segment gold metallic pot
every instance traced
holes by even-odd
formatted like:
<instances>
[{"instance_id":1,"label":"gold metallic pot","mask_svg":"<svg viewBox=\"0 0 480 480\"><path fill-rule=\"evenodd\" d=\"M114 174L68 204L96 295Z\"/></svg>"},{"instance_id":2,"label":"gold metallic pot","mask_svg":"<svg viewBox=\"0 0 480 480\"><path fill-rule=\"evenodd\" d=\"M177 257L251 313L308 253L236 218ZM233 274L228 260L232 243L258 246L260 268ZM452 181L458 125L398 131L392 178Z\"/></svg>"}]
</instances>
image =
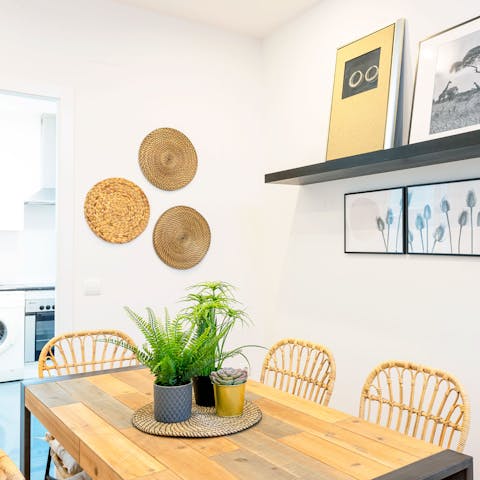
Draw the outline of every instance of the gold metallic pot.
<instances>
[{"instance_id":1,"label":"gold metallic pot","mask_svg":"<svg viewBox=\"0 0 480 480\"><path fill-rule=\"evenodd\" d=\"M220 385L214 384L214 394L215 398L216 414L221 417L234 417L242 415L244 406L245 396L245 383L237 385Z\"/></svg>"}]
</instances>

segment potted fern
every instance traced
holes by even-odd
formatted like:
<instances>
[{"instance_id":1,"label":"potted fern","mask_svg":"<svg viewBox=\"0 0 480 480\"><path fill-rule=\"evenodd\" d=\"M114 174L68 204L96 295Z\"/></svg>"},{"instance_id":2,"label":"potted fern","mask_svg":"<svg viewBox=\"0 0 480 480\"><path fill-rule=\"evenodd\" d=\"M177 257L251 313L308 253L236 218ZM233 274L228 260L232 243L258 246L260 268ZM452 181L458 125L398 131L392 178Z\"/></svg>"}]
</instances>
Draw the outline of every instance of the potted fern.
<instances>
[{"instance_id":1,"label":"potted fern","mask_svg":"<svg viewBox=\"0 0 480 480\"><path fill-rule=\"evenodd\" d=\"M145 343L139 347L123 341L114 342L133 352L141 363L149 368L155 377L154 388L154 416L157 421L167 423L186 421L191 416L192 398L192 377L204 372L209 363L212 349L217 342L221 341L221 337L212 334L209 327L199 334L194 324L187 324L179 317L171 319L166 309L164 320L154 314L153 309L147 308L148 319L144 319L129 308L125 307L126 312L139 329L145 338Z\"/></svg>"},{"instance_id":2,"label":"potted fern","mask_svg":"<svg viewBox=\"0 0 480 480\"><path fill-rule=\"evenodd\" d=\"M216 281L214 282L204 282L188 287L192 291L183 300L189 305L182 311L180 316L189 324L194 326L197 335L208 337L210 350L208 358L203 367L193 379L193 384L196 404L203 406L215 406L213 387L209 376L211 372L221 368L225 360L236 355L241 355L248 361L243 353L243 348L254 345L243 346L227 350L226 343L229 334L237 323L243 325L250 323L248 317L235 298L233 292L234 287L226 282Z\"/></svg>"}]
</instances>

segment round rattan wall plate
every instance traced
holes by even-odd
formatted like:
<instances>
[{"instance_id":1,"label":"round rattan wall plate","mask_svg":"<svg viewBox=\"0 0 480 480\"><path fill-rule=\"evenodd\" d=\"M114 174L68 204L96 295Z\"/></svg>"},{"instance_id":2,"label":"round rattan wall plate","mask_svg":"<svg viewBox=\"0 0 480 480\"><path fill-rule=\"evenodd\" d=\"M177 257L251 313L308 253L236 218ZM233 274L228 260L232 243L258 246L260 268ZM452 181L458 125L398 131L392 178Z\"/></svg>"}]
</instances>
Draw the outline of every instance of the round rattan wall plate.
<instances>
[{"instance_id":1,"label":"round rattan wall plate","mask_svg":"<svg viewBox=\"0 0 480 480\"><path fill-rule=\"evenodd\" d=\"M249 428L258 423L262 417L262 413L258 406L251 402L246 401L242 415L238 417L220 417L215 414L215 407L202 407L194 404L192 407L192 416L187 420L183 422L173 423L164 423L158 422L154 419L152 403L146 405L133 413L132 421L133 425L138 429L146 433L159 436L182 437L199 438L214 437L232 434Z\"/></svg>"},{"instance_id":2,"label":"round rattan wall plate","mask_svg":"<svg viewBox=\"0 0 480 480\"><path fill-rule=\"evenodd\" d=\"M158 220L155 226L153 234L153 242L155 250L162 261L173 268L180 269L188 269L194 266L200 262L206 254L210 246L211 234L209 226L207 222L201 214L192 208L185 206L176 206L164 212Z\"/></svg>"},{"instance_id":3,"label":"round rattan wall plate","mask_svg":"<svg viewBox=\"0 0 480 480\"><path fill-rule=\"evenodd\" d=\"M192 180L196 173L197 167L197 155L194 147L188 138L180 131L170 128L160 128L149 133L144 139L139 150L139 162L141 170L147 179L154 185L163 190L176 190L181 188L188 184Z\"/></svg>"},{"instance_id":4,"label":"round rattan wall plate","mask_svg":"<svg viewBox=\"0 0 480 480\"><path fill-rule=\"evenodd\" d=\"M84 212L87 223L93 232L103 240L113 243L125 243L131 241L143 232L148 224L150 209L146 195L136 184L123 178L110 178L99 182L91 188L86 197L84 205Z\"/></svg>"}]
</instances>

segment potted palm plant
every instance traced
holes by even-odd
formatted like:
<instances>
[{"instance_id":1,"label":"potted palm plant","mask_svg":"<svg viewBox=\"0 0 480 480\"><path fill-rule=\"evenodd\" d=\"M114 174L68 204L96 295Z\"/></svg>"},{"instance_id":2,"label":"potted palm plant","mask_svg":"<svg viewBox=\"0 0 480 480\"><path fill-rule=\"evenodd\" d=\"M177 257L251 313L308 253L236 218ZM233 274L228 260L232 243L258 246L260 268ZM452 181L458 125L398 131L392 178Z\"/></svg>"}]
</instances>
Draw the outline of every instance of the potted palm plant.
<instances>
[{"instance_id":1,"label":"potted palm plant","mask_svg":"<svg viewBox=\"0 0 480 480\"><path fill-rule=\"evenodd\" d=\"M155 315L152 309L147 308L148 319L144 319L129 308L124 307L129 316L139 329L145 338L145 343L141 346L136 346L120 340L115 343L133 352L141 363L149 368L155 377L154 388L154 416L157 421L167 423L186 421L191 416L192 398L192 377L202 374L209 363L212 349L217 342L221 341L220 337L212 333L208 326L199 334L195 325L186 323L180 317L170 318L167 309L163 320Z\"/></svg>"},{"instance_id":2,"label":"potted palm plant","mask_svg":"<svg viewBox=\"0 0 480 480\"><path fill-rule=\"evenodd\" d=\"M197 336L202 336L207 332L211 349L208 355L208 360L198 375L193 378L193 384L196 404L203 406L215 406L213 387L209 376L212 371L219 370L225 360L236 355L241 355L248 361L243 352L243 348L254 345L247 345L227 350L226 343L229 334L237 323L243 325L250 323L247 314L240 307L240 303L234 298L233 291L234 287L226 282L217 281L200 283L188 288L193 291L187 295L183 300L189 304L181 313L180 317L195 327Z\"/></svg>"}]
</instances>

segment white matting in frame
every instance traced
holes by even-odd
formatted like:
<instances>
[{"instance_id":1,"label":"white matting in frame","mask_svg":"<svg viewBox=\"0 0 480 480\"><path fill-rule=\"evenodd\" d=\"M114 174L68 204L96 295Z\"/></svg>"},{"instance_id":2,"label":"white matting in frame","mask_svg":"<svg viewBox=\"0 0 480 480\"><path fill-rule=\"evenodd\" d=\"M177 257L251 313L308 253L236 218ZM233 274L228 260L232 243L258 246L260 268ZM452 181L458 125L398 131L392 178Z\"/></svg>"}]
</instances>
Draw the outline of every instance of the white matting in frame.
<instances>
[{"instance_id":1,"label":"white matting in frame","mask_svg":"<svg viewBox=\"0 0 480 480\"><path fill-rule=\"evenodd\" d=\"M480 16L426 39L420 43L411 121L409 143L413 143L480 129Z\"/></svg>"},{"instance_id":2,"label":"white matting in frame","mask_svg":"<svg viewBox=\"0 0 480 480\"><path fill-rule=\"evenodd\" d=\"M375 253L398 254L404 253L404 189L400 187L391 189L345 194L344 212L345 230L345 253Z\"/></svg>"}]
</instances>

